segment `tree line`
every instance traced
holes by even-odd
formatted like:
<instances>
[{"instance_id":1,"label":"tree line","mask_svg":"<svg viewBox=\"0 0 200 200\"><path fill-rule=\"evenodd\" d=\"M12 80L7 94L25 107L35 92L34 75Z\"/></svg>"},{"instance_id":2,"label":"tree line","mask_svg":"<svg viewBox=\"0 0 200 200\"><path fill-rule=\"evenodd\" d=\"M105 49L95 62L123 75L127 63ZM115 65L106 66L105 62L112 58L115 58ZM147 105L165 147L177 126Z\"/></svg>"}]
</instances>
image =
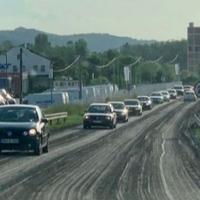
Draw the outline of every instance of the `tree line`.
<instances>
[{"instance_id":1,"label":"tree line","mask_svg":"<svg viewBox=\"0 0 200 200\"><path fill-rule=\"evenodd\" d=\"M89 52L86 41L82 39L75 42L69 41L61 46L52 46L48 40L48 36L46 34L40 33L35 38L34 44L27 44L27 46L30 50L51 60L55 71L64 68L70 64L80 55L80 60L74 66L63 72L54 74L55 79L63 76L70 77L76 80L82 79L84 85L90 85L110 83L115 83L121 88L125 87L126 83L124 79L124 66L130 65L131 76L130 77L130 84L147 83L153 83L168 82L176 80L174 63L179 63L181 70L181 78L185 81L191 81L192 77L194 79L194 75L186 71L187 60L187 40L162 42L156 42L151 44L135 45L131 45L127 43L117 49L112 49L102 52ZM13 45L8 41L6 41L0 45L0 50L9 50ZM96 67L98 66L102 66L110 62L110 61L116 58L108 67ZM134 63L140 57L140 62L131 66L130 63ZM159 62L154 62L157 58L161 58Z\"/></svg>"}]
</instances>

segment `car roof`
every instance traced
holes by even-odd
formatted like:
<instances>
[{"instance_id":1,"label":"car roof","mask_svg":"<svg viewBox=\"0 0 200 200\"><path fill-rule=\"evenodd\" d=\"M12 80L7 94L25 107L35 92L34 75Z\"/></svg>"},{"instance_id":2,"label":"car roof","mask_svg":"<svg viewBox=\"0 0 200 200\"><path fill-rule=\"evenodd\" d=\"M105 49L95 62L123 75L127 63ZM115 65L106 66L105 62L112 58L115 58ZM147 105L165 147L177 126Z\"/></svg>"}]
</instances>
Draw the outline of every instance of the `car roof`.
<instances>
[{"instance_id":1,"label":"car roof","mask_svg":"<svg viewBox=\"0 0 200 200\"><path fill-rule=\"evenodd\" d=\"M149 96L139 96L136 98L149 98Z\"/></svg>"},{"instance_id":2,"label":"car roof","mask_svg":"<svg viewBox=\"0 0 200 200\"><path fill-rule=\"evenodd\" d=\"M112 104L108 103L93 103L89 105L91 106L95 105L104 106L110 106Z\"/></svg>"},{"instance_id":3,"label":"car roof","mask_svg":"<svg viewBox=\"0 0 200 200\"><path fill-rule=\"evenodd\" d=\"M122 101L111 101L107 103L111 104L113 103L120 104L124 104L124 102Z\"/></svg>"},{"instance_id":4,"label":"car roof","mask_svg":"<svg viewBox=\"0 0 200 200\"><path fill-rule=\"evenodd\" d=\"M28 108L38 108L40 107L36 105L22 104L11 104L13 105L10 104L8 105L0 105L0 107L17 107L21 108L19 107Z\"/></svg>"},{"instance_id":5,"label":"car roof","mask_svg":"<svg viewBox=\"0 0 200 200\"><path fill-rule=\"evenodd\" d=\"M123 101L140 101L137 99L126 99Z\"/></svg>"}]
</instances>

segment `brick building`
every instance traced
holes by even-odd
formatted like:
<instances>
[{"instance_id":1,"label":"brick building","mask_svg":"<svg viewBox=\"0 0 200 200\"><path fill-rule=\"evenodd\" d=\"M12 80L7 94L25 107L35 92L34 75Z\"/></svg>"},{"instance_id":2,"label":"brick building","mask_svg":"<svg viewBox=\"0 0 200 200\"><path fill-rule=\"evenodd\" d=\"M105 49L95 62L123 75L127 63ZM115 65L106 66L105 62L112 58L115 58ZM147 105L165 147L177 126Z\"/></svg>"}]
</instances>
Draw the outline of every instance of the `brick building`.
<instances>
[{"instance_id":1,"label":"brick building","mask_svg":"<svg viewBox=\"0 0 200 200\"><path fill-rule=\"evenodd\" d=\"M193 72L197 71L197 68L200 68L200 27L195 27L193 23L189 23L189 25L187 31L187 38L188 42L187 53L187 67L189 71L193 71Z\"/></svg>"}]
</instances>

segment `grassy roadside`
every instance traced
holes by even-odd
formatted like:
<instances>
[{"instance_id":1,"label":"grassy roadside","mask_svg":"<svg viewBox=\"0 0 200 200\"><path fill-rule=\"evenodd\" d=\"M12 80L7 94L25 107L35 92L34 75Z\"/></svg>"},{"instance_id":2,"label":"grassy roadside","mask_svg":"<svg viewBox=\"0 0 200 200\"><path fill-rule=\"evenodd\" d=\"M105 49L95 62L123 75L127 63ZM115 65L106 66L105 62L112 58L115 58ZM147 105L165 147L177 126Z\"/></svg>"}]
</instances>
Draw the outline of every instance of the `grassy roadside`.
<instances>
[{"instance_id":1,"label":"grassy roadside","mask_svg":"<svg viewBox=\"0 0 200 200\"><path fill-rule=\"evenodd\" d=\"M199 141L200 144L200 128L195 128L193 129L195 138Z\"/></svg>"},{"instance_id":2,"label":"grassy roadside","mask_svg":"<svg viewBox=\"0 0 200 200\"><path fill-rule=\"evenodd\" d=\"M60 112L68 112L68 117L66 121L62 120L61 119L58 123L56 120L50 125L49 123L49 125L50 132L60 131L65 129L68 128L78 125L82 123L82 119L84 112L85 111L87 107L86 105L74 104L69 104L71 105L58 106L45 109L44 112L46 114L50 114Z\"/></svg>"}]
</instances>

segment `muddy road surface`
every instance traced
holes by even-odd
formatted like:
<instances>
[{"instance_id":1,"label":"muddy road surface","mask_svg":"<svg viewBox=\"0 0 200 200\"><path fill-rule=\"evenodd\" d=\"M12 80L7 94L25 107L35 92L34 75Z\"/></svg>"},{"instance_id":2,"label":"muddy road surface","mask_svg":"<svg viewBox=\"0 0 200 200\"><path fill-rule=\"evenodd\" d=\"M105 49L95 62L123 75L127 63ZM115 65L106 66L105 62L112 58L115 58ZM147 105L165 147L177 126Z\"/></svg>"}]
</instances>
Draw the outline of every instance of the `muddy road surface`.
<instances>
[{"instance_id":1,"label":"muddy road surface","mask_svg":"<svg viewBox=\"0 0 200 200\"><path fill-rule=\"evenodd\" d=\"M195 155L182 136L183 131L185 131L188 119L191 113L199 103L195 103L186 104L180 101L175 101L146 112L140 117L132 117L128 123L118 125L116 129L112 130L106 129L98 129L84 130L79 127L73 130L53 135L50 142L50 152L39 157L24 153L5 153L0 156L0 200L108 200L200 200L200 166L199 159Z\"/></svg>"}]
</instances>

